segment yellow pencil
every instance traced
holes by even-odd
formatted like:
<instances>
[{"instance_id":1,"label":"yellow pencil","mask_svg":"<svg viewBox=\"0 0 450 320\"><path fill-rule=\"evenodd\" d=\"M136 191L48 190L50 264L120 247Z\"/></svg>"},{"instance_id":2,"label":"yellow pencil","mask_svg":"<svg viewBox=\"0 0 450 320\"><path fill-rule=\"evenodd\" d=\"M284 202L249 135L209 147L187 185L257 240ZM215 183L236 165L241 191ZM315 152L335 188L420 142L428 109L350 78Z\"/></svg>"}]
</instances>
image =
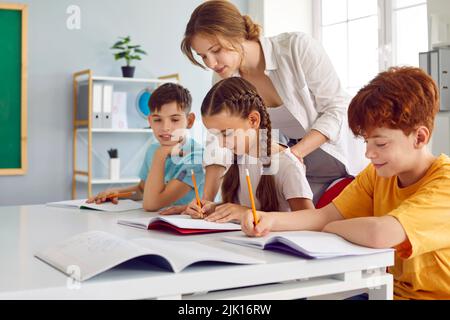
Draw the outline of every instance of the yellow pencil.
<instances>
[{"instance_id":1,"label":"yellow pencil","mask_svg":"<svg viewBox=\"0 0 450 320\"><path fill-rule=\"evenodd\" d=\"M196 196L197 204L201 209L201 203L200 199L197 185L195 177L194 170L191 169L192 180L194 185L195 194Z\"/></svg>"},{"instance_id":2,"label":"yellow pencil","mask_svg":"<svg viewBox=\"0 0 450 320\"><path fill-rule=\"evenodd\" d=\"M253 216L254 220L254 224L256 225L259 223L259 219L257 215L256 210L254 198L252 188L249 172L248 168L247 170L246 168L246 177L248 188L250 198L252 209Z\"/></svg>"}]
</instances>

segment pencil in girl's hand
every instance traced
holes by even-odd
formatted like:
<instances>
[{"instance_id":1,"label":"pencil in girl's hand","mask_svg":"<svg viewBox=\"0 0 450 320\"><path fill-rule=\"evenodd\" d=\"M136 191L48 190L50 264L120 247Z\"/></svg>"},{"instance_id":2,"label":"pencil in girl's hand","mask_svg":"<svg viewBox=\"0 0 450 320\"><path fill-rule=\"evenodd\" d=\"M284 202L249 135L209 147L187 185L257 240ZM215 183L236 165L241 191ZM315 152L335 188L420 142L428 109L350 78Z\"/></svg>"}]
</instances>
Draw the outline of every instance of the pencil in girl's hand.
<instances>
[{"instance_id":1,"label":"pencil in girl's hand","mask_svg":"<svg viewBox=\"0 0 450 320\"><path fill-rule=\"evenodd\" d=\"M252 210L254 221L254 225L256 225L259 223L259 219L257 215L256 210L254 198L252 188L249 172L248 168L247 170L246 168L246 177L248 188L249 195L251 203Z\"/></svg>"},{"instance_id":2,"label":"pencil in girl's hand","mask_svg":"<svg viewBox=\"0 0 450 320\"><path fill-rule=\"evenodd\" d=\"M194 171L195 170L191 169L192 180L194 185L195 194L196 196L197 204L201 209L201 203L200 199L197 185L195 176Z\"/></svg>"}]
</instances>

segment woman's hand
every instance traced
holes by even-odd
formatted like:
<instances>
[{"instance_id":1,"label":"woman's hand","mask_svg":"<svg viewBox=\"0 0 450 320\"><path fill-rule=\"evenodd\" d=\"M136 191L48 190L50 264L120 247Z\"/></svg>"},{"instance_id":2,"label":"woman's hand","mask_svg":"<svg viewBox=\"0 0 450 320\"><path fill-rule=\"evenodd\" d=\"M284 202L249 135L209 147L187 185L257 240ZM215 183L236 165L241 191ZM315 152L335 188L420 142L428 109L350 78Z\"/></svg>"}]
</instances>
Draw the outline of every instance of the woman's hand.
<instances>
[{"instance_id":1,"label":"woman's hand","mask_svg":"<svg viewBox=\"0 0 450 320\"><path fill-rule=\"evenodd\" d=\"M299 149L298 144L294 146L289 149L292 154L303 164L304 164L304 161L303 156Z\"/></svg>"},{"instance_id":2,"label":"woman's hand","mask_svg":"<svg viewBox=\"0 0 450 320\"><path fill-rule=\"evenodd\" d=\"M109 197L112 195L118 195L120 190L116 189L107 189L94 196L89 198L86 202L89 203L93 203L100 204L105 202L110 199L113 204L118 204L119 200L118 197Z\"/></svg>"},{"instance_id":3,"label":"woman's hand","mask_svg":"<svg viewBox=\"0 0 450 320\"><path fill-rule=\"evenodd\" d=\"M252 210L247 210L243 215L241 223L242 230L247 236L252 237L262 237L267 235L272 230L275 219L276 218L273 213L262 212L258 211L256 213L259 218L259 222L255 227L254 220Z\"/></svg>"},{"instance_id":4,"label":"woman's hand","mask_svg":"<svg viewBox=\"0 0 450 320\"><path fill-rule=\"evenodd\" d=\"M211 214L206 217L205 220L213 222L222 223L233 221L237 221L241 222L243 216L249 208L237 204L229 203L218 205L214 213Z\"/></svg>"},{"instance_id":5,"label":"woman's hand","mask_svg":"<svg viewBox=\"0 0 450 320\"><path fill-rule=\"evenodd\" d=\"M300 162L304 164L304 158L319 148L319 147L330 140L326 136L318 131L313 129L305 135L298 143L290 148L291 153L295 155L299 160Z\"/></svg>"},{"instance_id":6,"label":"woman's hand","mask_svg":"<svg viewBox=\"0 0 450 320\"><path fill-rule=\"evenodd\" d=\"M198 205L196 199L193 199L188 205L186 210L185 213L186 214L190 215L193 219L203 219L207 216L213 213L216 209L216 204L213 202L206 200L201 200L201 209Z\"/></svg>"}]
</instances>

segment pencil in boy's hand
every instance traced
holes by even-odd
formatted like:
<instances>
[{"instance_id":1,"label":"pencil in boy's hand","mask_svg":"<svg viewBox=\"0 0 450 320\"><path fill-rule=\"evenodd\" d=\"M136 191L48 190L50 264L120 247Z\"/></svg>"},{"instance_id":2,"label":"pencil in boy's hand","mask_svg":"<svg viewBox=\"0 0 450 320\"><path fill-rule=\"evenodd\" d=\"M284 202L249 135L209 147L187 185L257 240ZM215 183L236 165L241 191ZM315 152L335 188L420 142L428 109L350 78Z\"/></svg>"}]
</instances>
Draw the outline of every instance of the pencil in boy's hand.
<instances>
[{"instance_id":1,"label":"pencil in boy's hand","mask_svg":"<svg viewBox=\"0 0 450 320\"><path fill-rule=\"evenodd\" d=\"M112 193L106 196L106 199L121 198L128 198L135 194L133 193L135 192L126 192L122 193Z\"/></svg>"},{"instance_id":2,"label":"pencil in boy's hand","mask_svg":"<svg viewBox=\"0 0 450 320\"><path fill-rule=\"evenodd\" d=\"M200 199L197 185L195 176L194 171L195 170L191 169L192 181L193 181L195 193L198 207L202 208L201 203Z\"/></svg>"},{"instance_id":3,"label":"pencil in boy's hand","mask_svg":"<svg viewBox=\"0 0 450 320\"><path fill-rule=\"evenodd\" d=\"M259 219L257 215L256 210L254 198L252 188L249 171L250 170L246 169L246 177L248 188L249 195L251 203L252 210L254 221L254 225L256 225L259 223Z\"/></svg>"}]
</instances>

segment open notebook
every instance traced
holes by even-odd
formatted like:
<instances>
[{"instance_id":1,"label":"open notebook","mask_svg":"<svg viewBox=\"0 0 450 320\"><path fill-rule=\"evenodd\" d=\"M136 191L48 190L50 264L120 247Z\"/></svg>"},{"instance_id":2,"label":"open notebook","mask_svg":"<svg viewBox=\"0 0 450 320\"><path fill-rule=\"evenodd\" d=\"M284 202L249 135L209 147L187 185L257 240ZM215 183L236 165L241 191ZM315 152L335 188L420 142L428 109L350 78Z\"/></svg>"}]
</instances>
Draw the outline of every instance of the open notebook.
<instances>
[{"instance_id":1,"label":"open notebook","mask_svg":"<svg viewBox=\"0 0 450 320\"><path fill-rule=\"evenodd\" d=\"M49 206L69 208L87 209L103 211L110 212L118 212L134 210L142 208L142 203L127 199L119 200L118 204L114 204L111 202L107 202L100 204L91 203L91 204L86 203L86 199L80 199L78 200L74 200L55 202L48 203L45 205Z\"/></svg>"},{"instance_id":2,"label":"open notebook","mask_svg":"<svg viewBox=\"0 0 450 320\"><path fill-rule=\"evenodd\" d=\"M236 231L241 230L241 226L239 224L229 223L219 223L211 222L200 219L193 219L187 215L176 215L172 216L157 216L146 218L142 218L122 219L118 220L118 223L124 225L144 229L163 229L184 235L232 231Z\"/></svg>"},{"instance_id":3,"label":"open notebook","mask_svg":"<svg viewBox=\"0 0 450 320\"><path fill-rule=\"evenodd\" d=\"M268 236L260 238L250 238L243 235L226 237L222 238L223 241L235 244L247 246L261 249L281 251L286 252L306 258L311 259L319 259L343 256L364 255L393 251L393 249L375 249L364 247L351 243L339 236L334 234L320 232L306 231L295 231L293 232L282 232L274 233Z\"/></svg>"},{"instance_id":4,"label":"open notebook","mask_svg":"<svg viewBox=\"0 0 450 320\"><path fill-rule=\"evenodd\" d=\"M84 281L116 266L124 262L140 257L143 262L159 266L177 273L196 262L220 262L238 264L259 264L265 262L226 250L190 241L159 240L159 239L142 238L127 240L102 231L91 231L74 236L36 254L36 257L78 281Z\"/></svg>"}]
</instances>

